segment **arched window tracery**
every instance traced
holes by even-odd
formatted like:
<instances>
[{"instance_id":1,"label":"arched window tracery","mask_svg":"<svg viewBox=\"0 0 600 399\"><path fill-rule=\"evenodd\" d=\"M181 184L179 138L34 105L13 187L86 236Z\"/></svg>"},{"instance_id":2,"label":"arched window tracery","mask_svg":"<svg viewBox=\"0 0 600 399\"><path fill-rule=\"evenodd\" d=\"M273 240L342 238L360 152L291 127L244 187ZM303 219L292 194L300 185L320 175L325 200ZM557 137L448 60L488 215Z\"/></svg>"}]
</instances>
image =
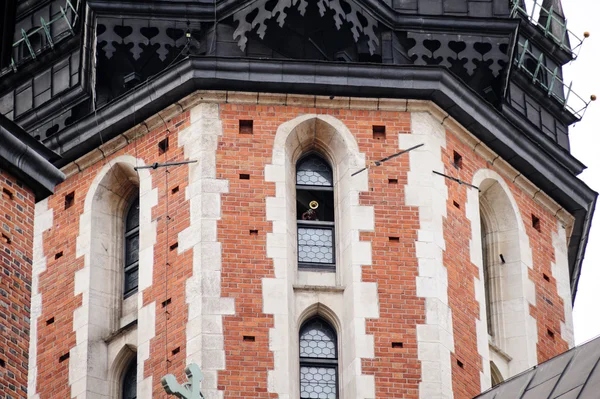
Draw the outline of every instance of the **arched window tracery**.
<instances>
[{"instance_id":1,"label":"arched window tracery","mask_svg":"<svg viewBox=\"0 0 600 399\"><path fill-rule=\"evenodd\" d=\"M334 212L333 172L329 164L321 157L314 152L298 160L296 168L296 193L297 215L298 261L299 268L310 269L335 270L335 235Z\"/></svg>"},{"instance_id":2,"label":"arched window tracery","mask_svg":"<svg viewBox=\"0 0 600 399\"><path fill-rule=\"evenodd\" d=\"M337 336L333 327L323 319L319 317L314 317L303 324L299 334L300 380L300 398L323 399L336 399L338 390L338 361Z\"/></svg>"}]
</instances>

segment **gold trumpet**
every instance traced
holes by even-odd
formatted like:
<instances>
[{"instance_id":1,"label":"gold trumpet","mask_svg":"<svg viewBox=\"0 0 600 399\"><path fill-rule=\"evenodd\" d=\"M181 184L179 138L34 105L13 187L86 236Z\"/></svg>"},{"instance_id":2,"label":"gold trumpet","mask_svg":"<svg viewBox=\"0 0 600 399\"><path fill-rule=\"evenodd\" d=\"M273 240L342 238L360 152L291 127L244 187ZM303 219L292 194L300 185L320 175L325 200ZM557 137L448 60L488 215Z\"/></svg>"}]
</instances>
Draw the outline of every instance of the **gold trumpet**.
<instances>
[{"instance_id":1,"label":"gold trumpet","mask_svg":"<svg viewBox=\"0 0 600 399\"><path fill-rule=\"evenodd\" d=\"M316 200L314 200L309 203L309 208L314 210L318 208L319 204Z\"/></svg>"}]
</instances>

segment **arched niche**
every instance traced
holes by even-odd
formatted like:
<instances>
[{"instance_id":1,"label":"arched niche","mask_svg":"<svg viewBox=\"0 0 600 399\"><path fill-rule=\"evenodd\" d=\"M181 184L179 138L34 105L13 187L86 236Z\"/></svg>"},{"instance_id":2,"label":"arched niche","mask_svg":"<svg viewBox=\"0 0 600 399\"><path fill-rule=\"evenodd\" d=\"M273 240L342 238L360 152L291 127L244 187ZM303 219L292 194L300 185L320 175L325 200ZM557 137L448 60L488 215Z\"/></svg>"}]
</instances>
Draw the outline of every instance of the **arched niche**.
<instances>
[{"instance_id":1,"label":"arched niche","mask_svg":"<svg viewBox=\"0 0 600 399\"><path fill-rule=\"evenodd\" d=\"M91 254L90 265L92 278L90 286L90 292L97 295L110 304L108 317L106 321L109 335L120 327L120 319L127 314L137 310L137 301L134 295L123 300L124 279L123 281L125 220L132 201L139 196L139 177L131 164L124 162L115 162L104 175L97 186L92 198L90 211L92 215L91 236Z\"/></svg>"},{"instance_id":2,"label":"arched niche","mask_svg":"<svg viewBox=\"0 0 600 399\"><path fill-rule=\"evenodd\" d=\"M529 270L532 266L531 251L518 205L504 179L494 171L483 169L475 174L473 184L479 187L478 207L479 213L479 228L472 227L480 232L479 238L474 234L474 242L481 247L481 283L486 300L479 305L484 306L487 319L481 321L486 323L489 342L490 359L494 361L496 369L507 370L503 374L507 377L513 376L537 363L537 329L535 321L529 313L529 306L534 303L534 287L529 277Z\"/></svg>"}]
</instances>

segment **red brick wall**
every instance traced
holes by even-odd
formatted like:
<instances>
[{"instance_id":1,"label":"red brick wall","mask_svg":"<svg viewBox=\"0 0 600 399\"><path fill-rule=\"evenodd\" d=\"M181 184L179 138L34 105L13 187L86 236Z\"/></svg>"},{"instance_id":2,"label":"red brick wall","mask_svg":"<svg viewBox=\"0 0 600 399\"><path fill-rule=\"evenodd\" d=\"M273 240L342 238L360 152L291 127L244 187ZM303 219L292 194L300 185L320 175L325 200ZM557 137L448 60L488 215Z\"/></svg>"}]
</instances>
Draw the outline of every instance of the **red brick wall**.
<instances>
[{"instance_id":1,"label":"red brick wall","mask_svg":"<svg viewBox=\"0 0 600 399\"><path fill-rule=\"evenodd\" d=\"M222 296L234 298L236 315L223 317L223 323L227 371L219 372L219 389L224 389L226 398L277 397L267 393L267 371L273 368L273 357L269 349L269 328L273 328L273 316L262 314L262 278L274 277L272 262L266 255L266 235L271 229L271 222L266 221L266 197L275 196L275 185L264 181L264 166L271 163L272 142L277 128L285 114L279 115L273 107L256 107L226 104L221 107L221 118L223 122L223 136L217 149L217 179L229 180L229 193L222 195L222 217L218 224L217 238L222 244ZM253 119L253 135L239 134L239 119ZM255 336L255 342L243 341L243 336ZM238 177L241 173L250 175L250 180L242 180ZM257 235L250 235L250 230L257 230Z\"/></svg>"},{"instance_id":2,"label":"red brick wall","mask_svg":"<svg viewBox=\"0 0 600 399\"><path fill-rule=\"evenodd\" d=\"M477 342L476 322L479 318L480 306L475 297L475 278L479 278L479 270L471 261L470 254L471 224L466 215L467 187L446 179L448 191L447 208L447 215L443 223L445 244L444 263L447 267L448 281L448 299L452 314L455 351L451 356L453 379L454 398L472 398L481 392L480 381L480 373L482 369L482 359L478 353ZM447 147L441 151L445 169L443 173L470 182L476 170L485 166L479 157L473 153L468 153L448 131L447 134ZM462 168L458 169L453 166L454 158L454 149L463 156Z\"/></svg>"},{"instance_id":3,"label":"red brick wall","mask_svg":"<svg viewBox=\"0 0 600 399\"><path fill-rule=\"evenodd\" d=\"M0 330L0 399L10 396L14 398L25 398L27 394L27 377L29 342L29 326L31 291L31 275L33 244L33 224L35 201L34 194L13 177L5 170L0 169Z\"/></svg>"},{"instance_id":4,"label":"red brick wall","mask_svg":"<svg viewBox=\"0 0 600 399\"><path fill-rule=\"evenodd\" d=\"M264 167L271 162L274 136L279 125L305 113L330 114L341 120L354 134L368 162L398 151L398 133L410 133L409 113L305 108L299 107L223 104L220 109L224 130L217 149L217 179L229 180L229 192L221 196L222 217L218 223L217 237L223 248L221 296L234 298L236 315L223 317L227 369L218 373L218 385L227 398L275 397L267 393L267 371L273 368L273 357L268 348L268 334L273 325L273 316L263 314L261 278L273 277L272 261L266 257L266 234L273 229L266 219L266 198L275 195L275 185L264 181ZM381 318L367 321L367 334L374 334L376 359L363 359L363 372L375 376L377 397L417 398L420 379L420 363L417 357L416 326L424 322L424 299L416 297L417 260L415 256L415 242L419 225L418 209L404 205L404 192L409 168L408 157L400 157L369 172L369 192L360 194L361 205L374 206L375 232L361 234L361 240L372 242L372 266L363 266L363 281L377 283ZM83 259L75 257L75 246L84 199L91 181L108 161L103 160L68 179L48 201L54 212L54 225L44 236L44 251L49 269L39 277L44 311L38 321L38 391L42 399L69 397L68 360L58 362L75 344L72 322L73 311L81 304L81 298L73 296L74 273L83 267ZM184 195L189 171L187 165L169 169L167 186L164 168L151 171L153 187L158 189L158 204L151 215L157 222L153 285L143 292L143 304L156 301L156 336L151 342L151 357L145 364L145 377L153 375L154 397L165 397L159 379L169 371L182 378L186 355L185 334L187 311L185 300L185 280L191 276L191 250L180 254L167 248L176 242L178 234L189 225L189 205ZM444 229L447 242L444 263L448 269L449 299L453 314L455 349L452 359L454 391L457 398L472 397L479 392L479 373L482 368L476 345L475 326L480 311L474 297L473 280L478 274L469 257L470 224L465 215L466 188L447 180L449 195ZM553 254L551 235L555 228L554 217L524 195L512 183L507 182L521 210L534 254L534 270L530 273L537 286L538 303L531 313L537 318L540 335L538 346L540 361L565 349L566 345L560 337L562 306L550 270ZM177 132L189 124L189 114L167 121L169 132L163 126L110 156L109 161L122 154L133 154L147 163L184 160L183 150L177 147ZM447 174L457 173L450 165L453 148L463 155L462 179L470 181L475 170L488 165L448 132L446 150L443 154ZM253 119L255 128L252 136L238 133L239 119ZM372 137L372 125L386 125L386 140L377 140ZM157 143L169 133L170 151L158 157ZM75 190L75 205L64 210L64 195ZM541 219L541 233L531 227L531 212ZM168 198L171 221L166 225L166 204ZM240 173L250 174L250 180L239 180ZM160 304L169 297L168 313ZM255 336L255 342L244 341L243 336ZM555 333L554 339L545 334L549 327ZM551 277L551 283L544 281L542 272ZM170 190L178 185L180 191L173 195ZM402 348L392 348L392 343L402 343ZM63 256L55 260L55 254L61 251ZM389 179L398 179L397 184L390 184ZM45 325L52 316L55 323Z\"/></svg>"},{"instance_id":5,"label":"red brick wall","mask_svg":"<svg viewBox=\"0 0 600 399\"><path fill-rule=\"evenodd\" d=\"M417 346L416 325L425 323L425 312L424 299L416 296L416 278L418 274L418 263L415 251L419 221L418 208L405 205L405 187L407 183L407 173L410 169L409 156L401 156L380 167L372 168L369 172L369 192L361 193L360 197L361 205L374 207L375 232L362 232L361 239L372 243L372 265L362 267L363 282L377 282L380 308L380 319L367 321L366 333L375 335L375 358L362 360L363 372L375 376L376 398L419 398L418 387L421 377L420 363L417 357ZM367 161L383 158L399 151L398 134L409 134L411 129L410 114L403 112L365 112L353 120L345 121L351 131L355 132L361 153L365 152ZM386 139L373 139L373 124L386 126ZM390 183L390 179L396 179L397 183Z\"/></svg>"}]
</instances>

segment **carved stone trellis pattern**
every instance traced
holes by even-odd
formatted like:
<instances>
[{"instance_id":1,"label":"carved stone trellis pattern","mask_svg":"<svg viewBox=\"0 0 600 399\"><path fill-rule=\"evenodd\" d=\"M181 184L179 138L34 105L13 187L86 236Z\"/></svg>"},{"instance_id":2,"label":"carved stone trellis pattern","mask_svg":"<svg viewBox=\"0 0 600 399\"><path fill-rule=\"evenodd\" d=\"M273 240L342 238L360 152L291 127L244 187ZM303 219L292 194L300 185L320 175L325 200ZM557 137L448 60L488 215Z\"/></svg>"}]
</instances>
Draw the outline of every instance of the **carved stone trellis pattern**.
<instances>
[{"instance_id":1,"label":"carved stone trellis pattern","mask_svg":"<svg viewBox=\"0 0 600 399\"><path fill-rule=\"evenodd\" d=\"M293 7L297 7L301 15L304 16L308 5L307 0L278 0L273 9L268 11L266 7L268 0L258 0L251 5L235 13L233 17L238 24L237 28L234 33L233 38L238 40L239 47L244 51L247 43L247 33L258 26L257 33L262 40L267 30L266 22L271 19L277 17L277 21L280 27L284 26L287 15L287 9ZM378 22L369 14L351 0L349 0L345 3L350 6L350 12L346 13L341 4L343 0L318 0L317 4L321 16L323 17L328 9L334 12L334 21L338 30L341 28L344 22L350 23L354 40L357 43L361 35L365 35L368 39L368 45L371 56L374 54L379 45L379 40L375 31ZM257 14L251 22L247 22L247 17L256 10L258 10ZM360 14L367 23L362 23L358 16Z\"/></svg>"},{"instance_id":2,"label":"carved stone trellis pattern","mask_svg":"<svg viewBox=\"0 0 600 399\"><path fill-rule=\"evenodd\" d=\"M471 77L478 66L482 62L488 66L496 78L509 61L506 49L509 43L509 38L503 37L448 34L435 34L408 32L408 38L415 41L415 45L408 50L408 54L414 61L415 65L441 65L450 68L460 63Z\"/></svg>"},{"instance_id":3,"label":"carved stone trellis pattern","mask_svg":"<svg viewBox=\"0 0 600 399\"><path fill-rule=\"evenodd\" d=\"M105 55L109 59L112 57L116 50L114 43L121 43L128 46L132 44L129 50L137 61L144 50L147 46L153 46L158 44L157 53L161 61L165 61L169 53L169 49L181 47L185 45L187 39L184 34L189 28L186 24L182 22L158 20L125 19L103 18L98 21L99 33L97 39L98 44L105 42L107 43L102 49ZM183 33L177 36L169 35L168 29L178 30Z\"/></svg>"}]
</instances>

